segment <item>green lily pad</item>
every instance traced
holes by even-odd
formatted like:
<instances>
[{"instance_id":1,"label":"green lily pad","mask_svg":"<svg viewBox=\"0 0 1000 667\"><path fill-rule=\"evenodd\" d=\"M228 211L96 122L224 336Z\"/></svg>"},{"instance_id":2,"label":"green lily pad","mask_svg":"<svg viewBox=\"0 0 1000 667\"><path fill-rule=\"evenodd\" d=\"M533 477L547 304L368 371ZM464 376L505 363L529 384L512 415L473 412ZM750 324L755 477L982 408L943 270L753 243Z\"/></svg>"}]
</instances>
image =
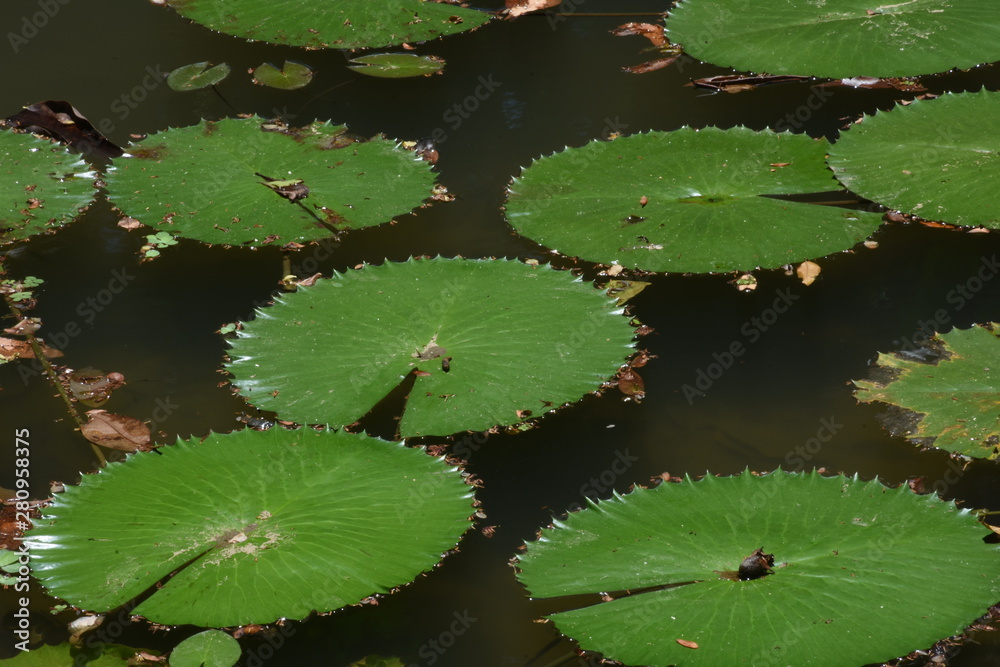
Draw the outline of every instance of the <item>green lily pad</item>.
<instances>
[{"instance_id":1,"label":"green lily pad","mask_svg":"<svg viewBox=\"0 0 1000 667\"><path fill-rule=\"evenodd\" d=\"M435 565L468 527L472 496L457 471L421 451L359 435L276 428L266 432L248 431L208 436L203 442L181 441L156 453L131 455L124 463L113 463L57 496L25 538L31 550L33 575L54 595L80 608L107 611L151 591L133 612L166 625L190 624L213 627L272 622L280 617L303 618L314 610L327 611L355 603L373 594L386 593ZM156 490L136 502L137 489L147 488L156 479Z\"/></svg>"},{"instance_id":2,"label":"green lily pad","mask_svg":"<svg viewBox=\"0 0 1000 667\"><path fill-rule=\"evenodd\" d=\"M829 144L802 135L756 132L744 128L695 130L686 128L671 132L651 132L595 142L536 160L511 182L506 209L507 219L517 232L562 253L592 261L658 272L717 272L776 267L845 250L870 236L881 223L881 215L774 198L840 189L824 161Z\"/></svg>"},{"instance_id":3,"label":"green lily pad","mask_svg":"<svg viewBox=\"0 0 1000 667\"><path fill-rule=\"evenodd\" d=\"M95 193L91 167L77 155L71 153L59 144L8 130L0 132L0 193L5 205L0 211L0 245L26 239L34 235L51 231L69 222L90 205Z\"/></svg>"},{"instance_id":4,"label":"green lily pad","mask_svg":"<svg viewBox=\"0 0 1000 667\"><path fill-rule=\"evenodd\" d=\"M233 637L226 633L218 630L208 630L189 637L175 647L169 657L171 667L232 667L240 660L241 652L239 644Z\"/></svg>"},{"instance_id":5,"label":"green lily pad","mask_svg":"<svg viewBox=\"0 0 1000 667\"><path fill-rule=\"evenodd\" d=\"M320 3L304 3L297 0L167 0L167 4L183 16L220 32L252 40L306 47L348 49L382 47L427 40L471 30L489 21L493 15L450 4L417 0L330 0Z\"/></svg>"},{"instance_id":6,"label":"green lily pad","mask_svg":"<svg viewBox=\"0 0 1000 667\"><path fill-rule=\"evenodd\" d=\"M253 72L254 82L263 85L284 90L292 90L304 87L312 81L314 73L307 65L286 60L281 70L270 63L265 63L257 67Z\"/></svg>"},{"instance_id":7,"label":"green lily pad","mask_svg":"<svg viewBox=\"0 0 1000 667\"><path fill-rule=\"evenodd\" d=\"M1000 550L982 540L987 531L972 514L934 496L916 496L906 485L890 490L876 480L778 472L764 476L744 475L665 484L594 504L547 529L519 560L519 577L535 599L607 592L615 599L605 602L567 601L563 607L579 607L548 615L558 628L585 648L631 665L759 665L866 664L888 660L960 632L1000 597ZM762 556L773 556L769 574L764 562L740 581L741 566Z\"/></svg>"},{"instance_id":8,"label":"green lily pad","mask_svg":"<svg viewBox=\"0 0 1000 667\"><path fill-rule=\"evenodd\" d=\"M548 266L531 267L516 261L440 259L376 265L338 275L278 300L238 331L227 367L241 393L254 405L300 423L351 424L365 415L409 374L417 374L399 426L402 436L446 435L465 430L480 431L540 416L597 389L616 372L632 352L633 329L613 300L594 288Z\"/></svg>"},{"instance_id":9,"label":"green lily pad","mask_svg":"<svg viewBox=\"0 0 1000 667\"><path fill-rule=\"evenodd\" d=\"M749 12L747 0L687 0L673 7L666 20L666 35L672 43L682 45L687 54L707 62L744 71L837 78L857 77L902 77L936 73L955 68L966 68L1000 59L1000 3L977 0L917 0L874 2L867 0L838 0L834 3L785 0L757 0Z\"/></svg>"},{"instance_id":10,"label":"green lily pad","mask_svg":"<svg viewBox=\"0 0 1000 667\"><path fill-rule=\"evenodd\" d=\"M210 67L211 63L206 61L180 67L171 71L167 77L168 86L174 90L180 92L200 89L215 85L225 79L230 73L230 67L225 62Z\"/></svg>"},{"instance_id":11,"label":"green lily pad","mask_svg":"<svg viewBox=\"0 0 1000 667\"><path fill-rule=\"evenodd\" d=\"M115 159L107 175L108 197L122 212L162 231L212 244L263 246L312 241L349 229L381 224L416 207L431 196L434 177L427 164L383 136L364 141L348 134L345 127L318 122L303 128L289 128L279 123L252 118L203 121L195 126L166 130L129 146L125 156ZM275 186L284 181L295 184L300 188Z\"/></svg>"},{"instance_id":12,"label":"green lily pad","mask_svg":"<svg viewBox=\"0 0 1000 667\"><path fill-rule=\"evenodd\" d=\"M41 645L24 652L20 652L13 658L5 660L5 664L15 667L49 667L58 666L89 667L127 667L139 650L134 648L122 645L88 641L89 637L85 636L83 646L79 647L66 643L55 645ZM152 655L158 655L158 652L147 649L140 649Z\"/></svg>"},{"instance_id":13,"label":"green lily pad","mask_svg":"<svg viewBox=\"0 0 1000 667\"><path fill-rule=\"evenodd\" d=\"M877 401L901 407L921 417L915 429L907 437L921 440L934 437L933 446L971 457L996 458L1000 453L1000 353L999 324L990 324L936 335L932 340L931 346L940 346L945 356L936 363L928 363L905 353L879 354L878 367L891 370L896 377L887 384L871 381L855 380L857 399L861 402Z\"/></svg>"},{"instance_id":14,"label":"green lily pad","mask_svg":"<svg viewBox=\"0 0 1000 667\"><path fill-rule=\"evenodd\" d=\"M853 126L831 148L828 161L838 179L853 191L886 206L927 219L963 225L981 225L1000 230L1000 203L995 195L1000 176L1000 94L983 90L977 93L946 94L935 100L915 100L890 112L880 112Z\"/></svg>"},{"instance_id":15,"label":"green lily pad","mask_svg":"<svg viewBox=\"0 0 1000 667\"><path fill-rule=\"evenodd\" d=\"M348 61L356 64L347 66L357 72L370 76L385 78L404 78L429 75L441 71L445 64L443 60L434 56L421 56L414 54L392 53L385 53L381 54L371 54L354 58Z\"/></svg>"}]
</instances>

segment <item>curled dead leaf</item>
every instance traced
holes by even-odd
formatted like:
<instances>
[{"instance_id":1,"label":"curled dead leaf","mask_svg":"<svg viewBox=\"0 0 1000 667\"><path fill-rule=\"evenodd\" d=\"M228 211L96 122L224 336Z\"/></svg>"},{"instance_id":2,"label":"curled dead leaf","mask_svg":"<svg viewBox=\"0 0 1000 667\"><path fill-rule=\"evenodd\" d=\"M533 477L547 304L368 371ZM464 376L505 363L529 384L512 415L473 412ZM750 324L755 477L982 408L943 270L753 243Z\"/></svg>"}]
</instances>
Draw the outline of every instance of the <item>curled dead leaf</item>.
<instances>
[{"instance_id":1,"label":"curled dead leaf","mask_svg":"<svg viewBox=\"0 0 1000 667\"><path fill-rule=\"evenodd\" d=\"M563 0L506 0L507 18L514 18L531 12L538 11L548 8L558 6Z\"/></svg>"},{"instance_id":2,"label":"curled dead leaf","mask_svg":"<svg viewBox=\"0 0 1000 667\"><path fill-rule=\"evenodd\" d=\"M633 396L641 399L644 395L644 382L639 374L629 367L621 371L618 376L617 385L620 391L627 396Z\"/></svg>"},{"instance_id":3,"label":"curled dead leaf","mask_svg":"<svg viewBox=\"0 0 1000 667\"><path fill-rule=\"evenodd\" d=\"M664 34L664 26L647 23L631 22L619 26L610 31L613 36L624 36L637 35L647 38L653 46L658 47L667 45L667 40Z\"/></svg>"},{"instance_id":4,"label":"curled dead leaf","mask_svg":"<svg viewBox=\"0 0 1000 667\"><path fill-rule=\"evenodd\" d=\"M134 218L130 217L125 217L118 221L117 226L124 229L129 230L136 229L142 226L142 223L138 220Z\"/></svg>"},{"instance_id":5,"label":"curled dead leaf","mask_svg":"<svg viewBox=\"0 0 1000 667\"><path fill-rule=\"evenodd\" d=\"M7 328L3 330L6 333L14 335L25 335L35 333L41 326L41 319L34 317L23 317L17 324L12 327Z\"/></svg>"},{"instance_id":6,"label":"curled dead leaf","mask_svg":"<svg viewBox=\"0 0 1000 667\"><path fill-rule=\"evenodd\" d=\"M148 451L153 449L148 425L136 418L110 413L103 410L91 410L86 413L90 421L81 427L81 431L85 438L91 442L100 446L125 452Z\"/></svg>"},{"instance_id":7,"label":"curled dead leaf","mask_svg":"<svg viewBox=\"0 0 1000 667\"><path fill-rule=\"evenodd\" d=\"M681 639L676 639L677 643L688 648L694 649L698 649L699 645L695 642L687 640Z\"/></svg>"},{"instance_id":8,"label":"curled dead leaf","mask_svg":"<svg viewBox=\"0 0 1000 667\"><path fill-rule=\"evenodd\" d=\"M817 264L811 261L804 261L797 267L796 272L797 275L804 285L811 285L821 273L821 267Z\"/></svg>"},{"instance_id":9,"label":"curled dead leaf","mask_svg":"<svg viewBox=\"0 0 1000 667\"><path fill-rule=\"evenodd\" d=\"M28 342L4 337L0 337L0 357L8 361L19 358L36 358L33 350L31 346ZM41 338L37 340L45 357L50 359L64 356L62 352L53 348L48 347Z\"/></svg>"}]
</instances>

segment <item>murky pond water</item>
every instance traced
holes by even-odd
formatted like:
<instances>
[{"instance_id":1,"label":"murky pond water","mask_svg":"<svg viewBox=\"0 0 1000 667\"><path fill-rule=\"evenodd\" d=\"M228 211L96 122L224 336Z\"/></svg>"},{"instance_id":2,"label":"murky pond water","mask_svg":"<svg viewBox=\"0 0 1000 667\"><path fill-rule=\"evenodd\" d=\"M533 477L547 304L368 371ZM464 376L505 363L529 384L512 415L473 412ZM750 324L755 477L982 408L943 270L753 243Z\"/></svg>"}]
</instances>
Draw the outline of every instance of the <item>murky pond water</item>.
<instances>
[{"instance_id":1,"label":"murky pond water","mask_svg":"<svg viewBox=\"0 0 1000 667\"><path fill-rule=\"evenodd\" d=\"M1000 319L1000 280L969 281L1000 252L998 234L973 234L899 224L881 228L877 247L821 258L822 279L808 288L780 271L760 271L755 294L738 293L727 276L660 276L632 302L633 312L656 331L641 342L657 358L641 370L648 396L639 404L616 393L590 397L542 420L537 428L517 435L470 436L454 445L484 486L477 493L495 531L491 538L472 531L438 569L379 603L288 626L272 664L344 664L370 653L398 655L409 665L585 665L551 625L534 623L541 608L527 599L507 561L551 516L657 476L821 467L896 484L914 476L968 507L1000 509L1000 473L994 463L976 462L960 473L941 451L922 451L881 429L878 405L856 405L849 380L865 377L876 354L903 346L927 326L940 331ZM65 98L122 146L130 137L238 113L283 117L296 125L327 118L365 136L380 133L400 140L439 136L439 178L459 199L305 252L297 261L305 274L422 255L551 259L548 250L513 234L500 209L509 178L535 158L609 134L708 126L780 127L831 138L849 119L892 106L896 90L815 89L808 80L727 96L685 85L693 78L729 72L690 61L642 76L623 73L621 67L642 62L645 39L611 37L609 29L631 20L652 20L668 3L648 0L577 0L573 16L528 16L418 47L447 61L444 75L412 80L373 79L346 70L344 54L255 44L216 34L142 0L106 0L99 4L67 1L18 51L0 43L6 117L23 104ZM129 383L112 397L114 411L150 420L169 437L233 430L246 405L219 382L225 345L215 331L224 323L247 318L274 293L282 271L279 251L209 248L185 240L151 264L136 262L142 236L116 227L118 215L101 199L77 221L55 234L16 245L3 262L12 275L44 278L37 309L49 340L62 332L66 365L122 372ZM91 453L41 377L0 365L0 432L30 426L33 435L32 484L36 496L45 495L49 480L72 482L92 466ZM206 60L231 64L234 74L215 91L176 93L163 83L161 74L181 65ZM287 58L307 63L319 73L302 91L282 92L254 86L245 72L265 61L279 63ZM932 92L1000 88L1000 66L927 78ZM1000 664L1000 640L980 632L950 665ZM150 635L143 624L130 624L122 638L133 645L169 648L192 629ZM20 29L20 17L39 10L36 1L5 8L4 26ZM0 486L11 487L7 437ZM921 597L919 573L914 576L914 604L935 605ZM265 657L269 650L251 640L245 645ZM156 495L155 480L135 496ZM742 355L727 354L738 341Z\"/></svg>"}]
</instances>

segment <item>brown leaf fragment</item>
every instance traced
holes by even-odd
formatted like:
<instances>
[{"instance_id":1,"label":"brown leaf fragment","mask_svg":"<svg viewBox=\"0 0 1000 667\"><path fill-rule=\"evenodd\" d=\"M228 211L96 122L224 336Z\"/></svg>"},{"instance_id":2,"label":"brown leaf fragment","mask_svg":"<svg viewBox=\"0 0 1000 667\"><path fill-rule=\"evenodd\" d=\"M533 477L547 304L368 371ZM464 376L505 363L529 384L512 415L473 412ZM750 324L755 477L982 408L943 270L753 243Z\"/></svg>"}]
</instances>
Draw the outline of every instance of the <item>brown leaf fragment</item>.
<instances>
[{"instance_id":1,"label":"brown leaf fragment","mask_svg":"<svg viewBox=\"0 0 1000 667\"><path fill-rule=\"evenodd\" d=\"M47 100L30 105L4 120L4 124L16 129L48 137L64 143L77 150L84 155L98 157L120 157L124 151L109 140L100 132L75 108L69 102L57 100Z\"/></svg>"},{"instance_id":2,"label":"brown leaf fragment","mask_svg":"<svg viewBox=\"0 0 1000 667\"><path fill-rule=\"evenodd\" d=\"M647 23L631 22L619 26L610 31L613 36L628 36L635 35L647 38L653 46L658 47L664 46L668 43L664 33L664 26Z\"/></svg>"},{"instance_id":3,"label":"brown leaf fragment","mask_svg":"<svg viewBox=\"0 0 1000 667\"><path fill-rule=\"evenodd\" d=\"M13 335L25 335L35 333L41 326L41 319L34 317L26 317L21 319L17 324L12 327L7 328L3 330L6 333Z\"/></svg>"},{"instance_id":4,"label":"brown leaf fragment","mask_svg":"<svg viewBox=\"0 0 1000 667\"><path fill-rule=\"evenodd\" d=\"M4 337L0 337L0 357L9 361L18 358L36 358L31 345L27 342ZM62 352L53 348L48 347L42 339L38 339L39 344L45 357L50 359L64 356Z\"/></svg>"},{"instance_id":5,"label":"brown leaf fragment","mask_svg":"<svg viewBox=\"0 0 1000 667\"><path fill-rule=\"evenodd\" d=\"M622 67L624 72L635 74L642 74L662 69L669 66L678 59L679 54L664 58L646 62L638 65Z\"/></svg>"},{"instance_id":6,"label":"brown leaf fragment","mask_svg":"<svg viewBox=\"0 0 1000 667\"><path fill-rule=\"evenodd\" d=\"M678 638L676 641L679 644L688 648L694 649L698 649L699 645L695 642Z\"/></svg>"},{"instance_id":7,"label":"brown leaf fragment","mask_svg":"<svg viewBox=\"0 0 1000 667\"><path fill-rule=\"evenodd\" d=\"M117 226L123 229L129 230L136 229L142 226L142 223L138 220L134 218L130 217L123 217L117 224Z\"/></svg>"},{"instance_id":8,"label":"brown leaf fragment","mask_svg":"<svg viewBox=\"0 0 1000 667\"><path fill-rule=\"evenodd\" d=\"M793 82L806 80L810 77L790 75L768 75L722 75L693 80L691 83L695 86L717 91L734 92L739 92L765 85Z\"/></svg>"},{"instance_id":9,"label":"brown leaf fragment","mask_svg":"<svg viewBox=\"0 0 1000 667\"><path fill-rule=\"evenodd\" d=\"M804 261L796 268L796 274L803 284L807 286L812 284L821 273L821 267L817 264L811 261Z\"/></svg>"},{"instance_id":10,"label":"brown leaf fragment","mask_svg":"<svg viewBox=\"0 0 1000 667\"><path fill-rule=\"evenodd\" d=\"M506 0L507 18L514 18L531 12L538 11L557 6L561 4L562 0Z\"/></svg>"},{"instance_id":11,"label":"brown leaf fragment","mask_svg":"<svg viewBox=\"0 0 1000 667\"><path fill-rule=\"evenodd\" d=\"M100 446L125 452L149 451L154 448L151 442L150 431L147 424L133 417L109 413L103 410L91 410L86 413L90 421L81 427L81 431L85 438L91 442Z\"/></svg>"},{"instance_id":12,"label":"brown leaf fragment","mask_svg":"<svg viewBox=\"0 0 1000 667\"><path fill-rule=\"evenodd\" d=\"M644 382L639 374L629 367L619 372L617 383L618 388L623 394L640 398L644 397Z\"/></svg>"}]
</instances>

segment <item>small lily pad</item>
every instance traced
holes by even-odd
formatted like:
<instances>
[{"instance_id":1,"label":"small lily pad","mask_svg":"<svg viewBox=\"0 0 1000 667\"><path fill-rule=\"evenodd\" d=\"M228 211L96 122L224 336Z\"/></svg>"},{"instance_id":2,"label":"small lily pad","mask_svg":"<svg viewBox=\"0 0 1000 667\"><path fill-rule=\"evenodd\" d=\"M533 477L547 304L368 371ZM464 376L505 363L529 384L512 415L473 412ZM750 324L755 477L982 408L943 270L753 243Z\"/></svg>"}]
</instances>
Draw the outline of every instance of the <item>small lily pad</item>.
<instances>
[{"instance_id":1,"label":"small lily pad","mask_svg":"<svg viewBox=\"0 0 1000 667\"><path fill-rule=\"evenodd\" d=\"M270 63L265 63L257 67L253 72L254 82L258 84L284 90L292 90L304 87L312 81L314 71L306 65L291 61L285 61L281 70Z\"/></svg>"},{"instance_id":2,"label":"small lily pad","mask_svg":"<svg viewBox=\"0 0 1000 667\"><path fill-rule=\"evenodd\" d=\"M171 667L231 667L239 661L241 650L238 642L230 635L219 630L208 630L187 638L175 647L169 657Z\"/></svg>"},{"instance_id":3,"label":"small lily pad","mask_svg":"<svg viewBox=\"0 0 1000 667\"><path fill-rule=\"evenodd\" d=\"M390 53L384 53L361 56L350 60L355 65L348 65L351 70L370 76L384 78L403 78L429 75L441 71L445 64L445 60L432 56L422 56L414 54Z\"/></svg>"},{"instance_id":4,"label":"small lily pad","mask_svg":"<svg viewBox=\"0 0 1000 667\"><path fill-rule=\"evenodd\" d=\"M934 336L925 354L900 352L893 354L879 354L877 365L891 372L896 377L886 384L857 380L855 396L861 402L877 401L901 407L919 417L916 428L907 434L908 438L924 442L931 437L936 447L967 456L993 459L1000 455L1000 344L1000 325L992 323L987 325L955 330Z\"/></svg>"},{"instance_id":5,"label":"small lily pad","mask_svg":"<svg viewBox=\"0 0 1000 667\"><path fill-rule=\"evenodd\" d=\"M215 85L225 79L230 73L230 66L224 62L212 67L210 62L206 61L185 66L172 70L167 77L168 86L174 90L180 92L200 89Z\"/></svg>"}]
</instances>

